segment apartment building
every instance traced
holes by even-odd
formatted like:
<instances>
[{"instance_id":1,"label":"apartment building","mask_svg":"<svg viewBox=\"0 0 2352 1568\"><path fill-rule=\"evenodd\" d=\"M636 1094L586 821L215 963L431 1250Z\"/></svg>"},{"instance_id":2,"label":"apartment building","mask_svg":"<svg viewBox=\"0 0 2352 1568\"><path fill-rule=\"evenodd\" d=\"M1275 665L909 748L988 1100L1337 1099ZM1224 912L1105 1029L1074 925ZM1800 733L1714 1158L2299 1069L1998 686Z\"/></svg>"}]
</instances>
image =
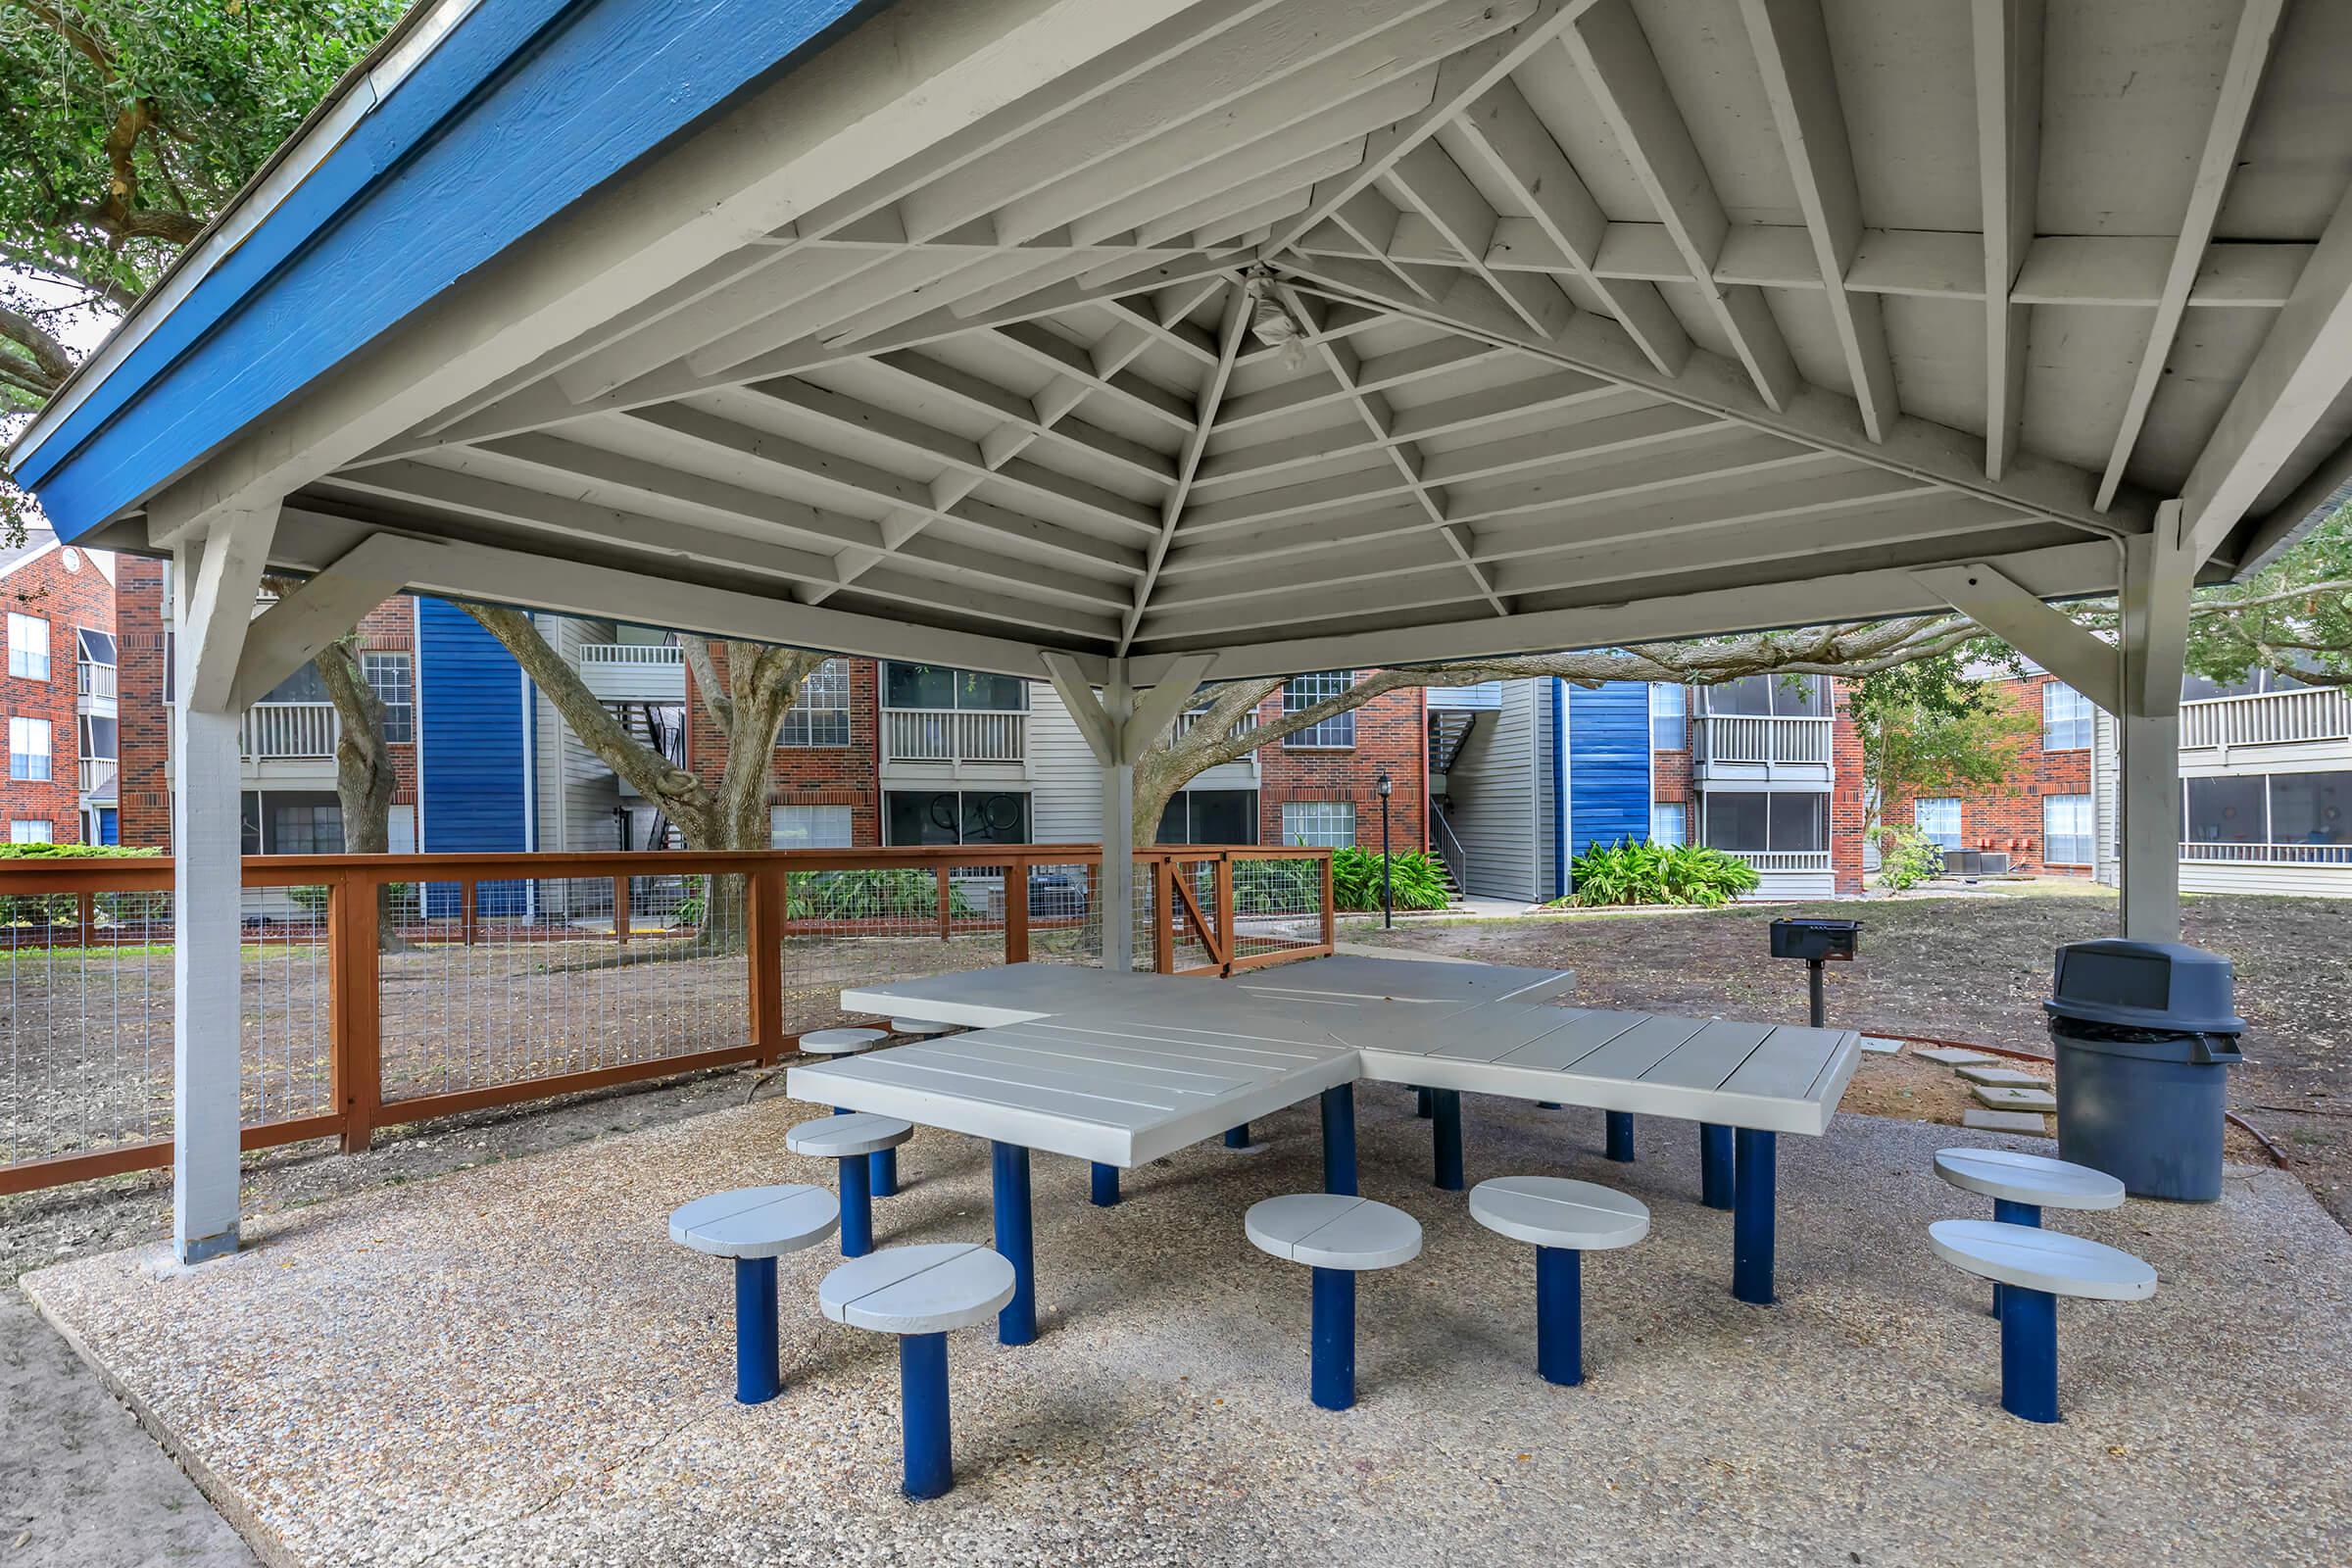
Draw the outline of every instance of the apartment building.
<instances>
[{"instance_id":1,"label":"apartment building","mask_svg":"<svg viewBox=\"0 0 2352 1568\"><path fill-rule=\"evenodd\" d=\"M2101 765L2112 765L2113 743L2104 718L2084 696L2038 669L2023 677L1990 681L1989 695L1999 710L2026 717L2015 752L1999 783L1965 794L1903 792L1886 803L1884 821L1912 826L1945 852L1948 865L1970 851L1992 858L1976 863L2022 873L2092 877L2100 861L2101 825L2112 814L2112 796L2103 805L2096 795Z\"/></svg>"},{"instance_id":2,"label":"apartment building","mask_svg":"<svg viewBox=\"0 0 2352 1568\"><path fill-rule=\"evenodd\" d=\"M49 532L32 531L22 545L0 552L0 609L4 609L7 661L0 693L8 729L8 764L1 803L10 842L115 843L120 835L120 709L113 557L62 544Z\"/></svg>"}]
</instances>

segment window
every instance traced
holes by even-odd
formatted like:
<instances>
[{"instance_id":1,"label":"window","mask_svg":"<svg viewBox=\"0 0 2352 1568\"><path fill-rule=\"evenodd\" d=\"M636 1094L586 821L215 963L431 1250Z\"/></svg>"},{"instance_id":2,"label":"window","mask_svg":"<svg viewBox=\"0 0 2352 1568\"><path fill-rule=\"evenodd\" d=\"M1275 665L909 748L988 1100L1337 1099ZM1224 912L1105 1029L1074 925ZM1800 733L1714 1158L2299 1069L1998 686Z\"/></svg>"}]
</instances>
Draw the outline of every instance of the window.
<instances>
[{"instance_id":1,"label":"window","mask_svg":"<svg viewBox=\"0 0 2352 1568\"><path fill-rule=\"evenodd\" d=\"M1704 808L1705 842L1711 847L1735 853L1818 853L1828 846L1828 795L1817 791L1761 793L1708 791Z\"/></svg>"},{"instance_id":2,"label":"window","mask_svg":"<svg viewBox=\"0 0 2352 1568\"><path fill-rule=\"evenodd\" d=\"M893 791L885 795L885 826L887 843L896 846L934 844L1024 844L1030 842L1029 795L1020 792Z\"/></svg>"},{"instance_id":3,"label":"window","mask_svg":"<svg viewBox=\"0 0 2352 1568\"><path fill-rule=\"evenodd\" d=\"M115 718L97 715L81 715L77 721L78 756L85 760L118 760L120 722Z\"/></svg>"},{"instance_id":4,"label":"window","mask_svg":"<svg viewBox=\"0 0 2352 1568\"><path fill-rule=\"evenodd\" d=\"M2263 775L2232 777L2203 777L2186 780L2186 842L2211 844L2261 844L2271 842L2267 817L2267 781Z\"/></svg>"},{"instance_id":5,"label":"window","mask_svg":"<svg viewBox=\"0 0 2352 1568\"><path fill-rule=\"evenodd\" d=\"M1028 682L1017 678L942 666L892 662L883 665L884 706L894 708L1000 711L1023 711L1028 709Z\"/></svg>"},{"instance_id":6,"label":"window","mask_svg":"<svg viewBox=\"0 0 2352 1568\"><path fill-rule=\"evenodd\" d=\"M1962 806L1958 798L1924 798L1915 801L1915 825L1921 834L1943 850L1959 850L1962 846Z\"/></svg>"},{"instance_id":7,"label":"window","mask_svg":"<svg viewBox=\"0 0 2352 1568\"><path fill-rule=\"evenodd\" d=\"M777 735L776 746L797 748L845 747L851 743L850 716L850 662L845 659L829 659L804 678L796 705L785 713Z\"/></svg>"},{"instance_id":8,"label":"window","mask_svg":"<svg viewBox=\"0 0 2352 1568\"><path fill-rule=\"evenodd\" d=\"M1649 707L1652 748L1656 750L1682 750L1688 747L1688 701L1686 689L1680 686L1653 684L1649 688Z\"/></svg>"},{"instance_id":9,"label":"window","mask_svg":"<svg viewBox=\"0 0 2352 1568\"><path fill-rule=\"evenodd\" d=\"M414 741L414 681L412 656L406 652L368 651L361 655L363 676L385 707L382 740L390 744L408 743Z\"/></svg>"},{"instance_id":10,"label":"window","mask_svg":"<svg viewBox=\"0 0 2352 1568\"><path fill-rule=\"evenodd\" d=\"M18 781L46 781L52 778L53 738L51 721L13 715L9 721L9 778Z\"/></svg>"},{"instance_id":11,"label":"window","mask_svg":"<svg viewBox=\"0 0 2352 1568\"><path fill-rule=\"evenodd\" d=\"M2271 775L2271 842L2285 845L2352 845L2352 774L2344 771Z\"/></svg>"},{"instance_id":12,"label":"window","mask_svg":"<svg viewBox=\"0 0 2352 1568\"><path fill-rule=\"evenodd\" d=\"M9 674L14 677L44 681L50 679L49 622L38 617L10 612L7 618Z\"/></svg>"},{"instance_id":13,"label":"window","mask_svg":"<svg viewBox=\"0 0 2352 1568\"><path fill-rule=\"evenodd\" d=\"M325 704L332 701L316 663L306 663L265 694L261 702L269 704L307 703Z\"/></svg>"},{"instance_id":14,"label":"window","mask_svg":"<svg viewBox=\"0 0 2352 1568\"><path fill-rule=\"evenodd\" d=\"M771 849L849 849L853 844L853 815L851 807L845 805L786 806L770 808L770 835Z\"/></svg>"},{"instance_id":15,"label":"window","mask_svg":"<svg viewBox=\"0 0 2352 1568\"><path fill-rule=\"evenodd\" d=\"M1826 711L1826 688L1820 676L1752 675L1738 678L1705 689L1706 711L1713 714L1750 716L1822 716Z\"/></svg>"},{"instance_id":16,"label":"window","mask_svg":"<svg viewBox=\"0 0 2352 1568\"><path fill-rule=\"evenodd\" d=\"M1340 849L1351 847L1355 844L1355 807L1349 802L1289 802L1282 806L1283 841L1286 845Z\"/></svg>"},{"instance_id":17,"label":"window","mask_svg":"<svg viewBox=\"0 0 2352 1568\"><path fill-rule=\"evenodd\" d=\"M1225 845L1257 843L1258 797L1255 791L1200 789L1179 792L1164 810L1155 841L1162 844Z\"/></svg>"},{"instance_id":18,"label":"window","mask_svg":"<svg viewBox=\"0 0 2352 1568\"><path fill-rule=\"evenodd\" d=\"M2182 697L2185 702L2246 696L2272 692L2307 689L2306 684L2292 677L2258 669L2232 681L2219 681L2191 673L2183 676Z\"/></svg>"},{"instance_id":19,"label":"window","mask_svg":"<svg viewBox=\"0 0 2352 1568\"><path fill-rule=\"evenodd\" d=\"M10 825L11 843L18 844L51 843L54 839L54 822L48 819L12 819Z\"/></svg>"},{"instance_id":20,"label":"window","mask_svg":"<svg viewBox=\"0 0 2352 1568\"><path fill-rule=\"evenodd\" d=\"M332 794L304 793L262 796L265 806L266 840L263 854L278 855L340 854L345 849L339 802Z\"/></svg>"},{"instance_id":21,"label":"window","mask_svg":"<svg viewBox=\"0 0 2352 1568\"><path fill-rule=\"evenodd\" d=\"M1301 711L1329 699L1347 694L1355 682L1354 670L1334 670L1301 675L1287 681L1283 689L1283 710L1287 713ZM1284 737L1284 747L1294 749L1344 749L1355 746L1355 714L1352 710L1330 717Z\"/></svg>"},{"instance_id":22,"label":"window","mask_svg":"<svg viewBox=\"0 0 2352 1568\"><path fill-rule=\"evenodd\" d=\"M2048 751L2086 750L2092 745L2093 709L2087 698L2064 683L2052 680L2042 686L2043 727L2043 750Z\"/></svg>"},{"instance_id":23,"label":"window","mask_svg":"<svg viewBox=\"0 0 2352 1568\"><path fill-rule=\"evenodd\" d=\"M2088 866L2093 860L2092 798L2087 794L2047 795L2043 799L2044 820L2044 864Z\"/></svg>"},{"instance_id":24,"label":"window","mask_svg":"<svg viewBox=\"0 0 2352 1568\"><path fill-rule=\"evenodd\" d=\"M1670 846L1682 845L1688 842L1687 808L1685 802L1652 802L1649 838L1652 843Z\"/></svg>"}]
</instances>

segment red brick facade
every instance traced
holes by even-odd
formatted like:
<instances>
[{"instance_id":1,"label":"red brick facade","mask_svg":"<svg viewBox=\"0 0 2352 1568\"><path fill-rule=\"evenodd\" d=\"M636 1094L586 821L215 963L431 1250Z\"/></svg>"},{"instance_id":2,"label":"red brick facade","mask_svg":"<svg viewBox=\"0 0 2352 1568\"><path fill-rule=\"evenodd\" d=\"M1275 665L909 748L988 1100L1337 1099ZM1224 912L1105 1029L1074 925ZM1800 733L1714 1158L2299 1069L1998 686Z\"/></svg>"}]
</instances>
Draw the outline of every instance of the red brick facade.
<instances>
[{"instance_id":1,"label":"red brick facade","mask_svg":"<svg viewBox=\"0 0 2352 1568\"><path fill-rule=\"evenodd\" d=\"M1301 748L1277 741L1259 748L1259 843L1283 844L1283 806L1294 803L1328 802L1353 805L1356 846L1376 852L1380 845L1381 803L1377 782L1384 768L1390 775L1389 822L1392 848L1396 853L1427 850L1427 718L1425 690L1412 687L1376 696L1354 710L1354 746L1344 749ZM1282 700L1279 692L1260 706L1260 723L1281 717ZM1359 679L1376 671L1359 670Z\"/></svg>"},{"instance_id":2,"label":"red brick facade","mask_svg":"<svg viewBox=\"0 0 2352 1568\"><path fill-rule=\"evenodd\" d=\"M9 821L47 822L54 842L81 841L76 693L77 628L113 634L116 620L113 586L88 553L74 547L52 545L24 554L0 580L0 611L41 621L47 628L48 668L45 678L10 674L15 662L0 662L0 706L8 716L47 722L51 742L48 780L15 779L0 769L0 811Z\"/></svg>"},{"instance_id":3,"label":"red brick facade","mask_svg":"<svg viewBox=\"0 0 2352 1568\"><path fill-rule=\"evenodd\" d=\"M2008 711L2028 713L2034 725L2024 737L2005 777L1996 787L1960 796L1962 847L2009 854L2012 871L2090 876L2090 864L2047 865L2043 797L2055 795L2090 795L2093 791L2089 749L2047 750L2043 744L2043 692L2056 678L2041 674L1994 683L1995 700ZM1916 820L1916 797L1908 793L1888 803L1883 820L1891 825L1909 825Z\"/></svg>"},{"instance_id":4,"label":"red brick facade","mask_svg":"<svg viewBox=\"0 0 2352 1568\"><path fill-rule=\"evenodd\" d=\"M850 659L849 738L847 746L778 745L771 750L769 800L770 806L848 806L852 811L852 844L858 848L881 844L878 719L878 664L871 660ZM685 697L688 766L708 783L716 784L725 766L727 741L702 701L689 668ZM713 644L710 652L714 670L723 681L726 674L725 646Z\"/></svg>"},{"instance_id":5,"label":"red brick facade","mask_svg":"<svg viewBox=\"0 0 2352 1568\"><path fill-rule=\"evenodd\" d=\"M1832 728L1832 786L1830 806L1830 847L1836 891L1840 895L1861 893L1863 886L1863 859L1868 819L1861 745L1851 712L1851 687L1841 679L1830 682L1834 720Z\"/></svg>"},{"instance_id":6,"label":"red brick facade","mask_svg":"<svg viewBox=\"0 0 2352 1568\"><path fill-rule=\"evenodd\" d=\"M123 845L167 849L171 846L170 717L166 704L168 646L164 598L166 566L160 560L118 555L117 604L122 769L120 837Z\"/></svg>"}]
</instances>

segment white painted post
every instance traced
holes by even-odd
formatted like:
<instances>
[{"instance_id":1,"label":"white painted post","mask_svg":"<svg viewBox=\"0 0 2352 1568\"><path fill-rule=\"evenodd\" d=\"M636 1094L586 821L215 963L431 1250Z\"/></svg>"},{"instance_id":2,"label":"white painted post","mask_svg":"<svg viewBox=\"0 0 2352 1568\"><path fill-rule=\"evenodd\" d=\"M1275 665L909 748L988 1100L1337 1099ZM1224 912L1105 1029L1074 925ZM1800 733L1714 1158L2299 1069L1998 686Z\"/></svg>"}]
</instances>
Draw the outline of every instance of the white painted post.
<instances>
[{"instance_id":1,"label":"white painted post","mask_svg":"<svg viewBox=\"0 0 2352 1568\"><path fill-rule=\"evenodd\" d=\"M1102 867L1097 883L1102 934L1102 966L1113 974L1131 969L1133 955L1133 765L1125 761L1102 764Z\"/></svg>"},{"instance_id":2,"label":"white painted post","mask_svg":"<svg viewBox=\"0 0 2352 1568\"><path fill-rule=\"evenodd\" d=\"M2126 541L2121 610L2124 678L2117 727L2119 739L2119 869L2122 935L2141 941L2177 942L2180 938L2180 780L2179 763L2180 707L2194 563L2180 536L2181 504L2174 500L2158 507L2154 532Z\"/></svg>"}]
</instances>

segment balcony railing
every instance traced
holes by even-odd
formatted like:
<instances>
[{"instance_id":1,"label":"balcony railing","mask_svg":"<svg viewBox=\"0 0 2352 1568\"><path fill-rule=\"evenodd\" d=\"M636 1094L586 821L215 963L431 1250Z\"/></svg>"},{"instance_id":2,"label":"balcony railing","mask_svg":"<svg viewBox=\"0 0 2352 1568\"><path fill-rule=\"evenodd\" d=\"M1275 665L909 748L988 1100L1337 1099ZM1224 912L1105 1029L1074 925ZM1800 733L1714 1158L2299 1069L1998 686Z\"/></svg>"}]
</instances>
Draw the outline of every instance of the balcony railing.
<instances>
[{"instance_id":1,"label":"balcony railing","mask_svg":"<svg viewBox=\"0 0 2352 1568\"><path fill-rule=\"evenodd\" d=\"M1192 732L1204 714L1198 711L1189 711L1180 714L1171 726L1170 741L1179 741ZM1259 714L1253 710L1245 714L1233 727L1232 733L1238 735L1252 732L1259 727Z\"/></svg>"},{"instance_id":2,"label":"balcony railing","mask_svg":"<svg viewBox=\"0 0 2352 1568\"><path fill-rule=\"evenodd\" d=\"M84 796L107 796L114 792L119 773L119 760L111 758L81 758L77 761L78 790Z\"/></svg>"},{"instance_id":3,"label":"balcony railing","mask_svg":"<svg viewBox=\"0 0 2352 1568\"><path fill-rule=\"evenodd\" d=\"M884 763L969 764L1020 765L1026 761L1027 712L1007 711L904 709L883 709Z\"/></svg>"},{"instance_id":4,"label":"balcony railing","mask_svg":"<svg viewBox=\"0 0 2352 1568\"><path fill-rule=\"evenodd\" d=\"M1726 850L1725 853L1747 863L1760 873L1828 871L1832 869L1831 852L1827 850L1798 852Z\"/></svg>"},{"instance_id":5,"label":"balcony railing","mask_svg":"<svg viewBox=\"0 0 2352 1568\"><path fill-rule=\"evenodd\" d=\"M2264 745L2352 739L2352 698L2338 688L2282 691L2187 702L2181 705L2181 748Z\"/></svg>"},{"instance_id":6,"label":"balcony railing","mask_svg":"<svg viewBox=\"0 0 2352 1568\"><path fill-rule=\"evenodd\" d=\"M2182 861L2263 864L2326 865L2352 865L2352 845L2238 843L2182 843L2180 848Z\"/></svg>"},{"instance_id":7,"label":"balcony railing","mask_svg":"<svg viewBox=\"0 0 2352 1568\"><path fill-rule=\"evenodd\" d=\"M76 669L76 692L78 696L112 700L118 696L118 669L116 665L77 661Z\"/></svg>"},{"instance_id":8,"label":"balcony railing","mask_svg":"<svg viewBox=\"0 0 2352 1568\"><path fill-rule=\"evenodd\" d=\"M1827 716L1705 715L1695 726L1694 760L1705 762L1765 764L1774 763L1827 764L1832 760L1833 719Z\"/></svg>"},{"instance_id":9,"label":"balcony railing","mask_svg":"<svg viewBox=\"0 0 2352 1568\"><path fill-rule=\"evenodd\" d=\"M675 644L613 643L581 645L576 652L581 663L663 665L683 666L683 648Z\"/></svg>"},{"instance_id":10,"label":"balcony railing","mask_svg":"<svg viewBox=\"0 0 2352 1568\"><path fill-rule=\"evenodd\" d=\"M685 667L682 647L673 644L607 643L582 645L573 651L583 681L596 696L609 701L633 702L678 702L683 700Z\"/></svg>"},{"instance_id":11,"label":"balcony railing","mask_svg":"<svg viewBox=\"0 0 2352 1568\"><path fill-rule=\"evenodd\" d=\"M243 756L249 760L311 760L334 758L339 735L339 718L331 703L277 702L257 704L248 711L243 729Z\"/></svg>"}]
</instances>

